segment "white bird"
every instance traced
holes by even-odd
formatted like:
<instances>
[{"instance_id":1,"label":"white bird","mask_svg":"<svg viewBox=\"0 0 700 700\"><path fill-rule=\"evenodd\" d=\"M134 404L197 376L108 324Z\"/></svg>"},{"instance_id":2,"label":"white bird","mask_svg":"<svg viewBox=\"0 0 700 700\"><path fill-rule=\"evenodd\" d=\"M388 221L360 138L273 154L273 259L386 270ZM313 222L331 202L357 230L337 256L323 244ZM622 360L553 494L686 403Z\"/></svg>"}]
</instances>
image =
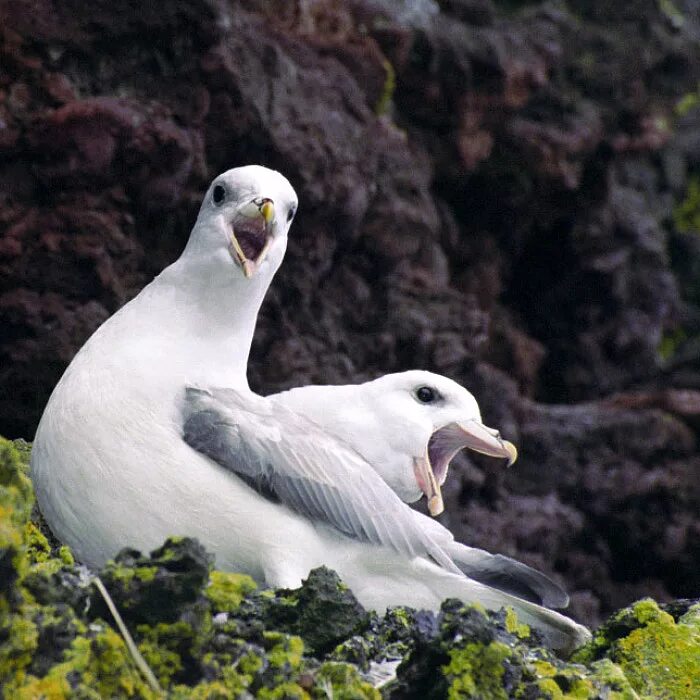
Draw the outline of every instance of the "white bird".
<instances>
[{"instance_id":1,"label":"white bird","mask_svg":"<svg viewBox=\"0 0 700 700\"><path fill-rule=\"evenodd\" d=\"M477 602L494 611L510 605L523 621L536 627L554 648L568 651L591 637L587 629L559 613L507 592L508 587L521 573L502 567L491 555L456 544L447 528L408 507L357 451L310 420L290 410L275 400L229 389L189 387L183 405L184 441L230 475L229 493L238 498L229 510L229 540L215 548L218 567L245 571L269 586L297 588L310 569L323 564L337 571L365 607L382 612L389 606L400 605L436 610L445 598L453 597L468 602ZM554 598L566 595L544 576L530 569L531 578L524 577L520 587L535 596L545 591ZM465 570L482 568L488 578L488 568L503 570L504 590L482 583L465 574ZM400 421L401 407L394 405L395 419ZM411 461L406 459L407 469L412 472Z\"/></svg>"},{"instance_id":2,"label":"white bird","mask_svg":"<svg viewBox=\"0 0 700 700\"><path fill-rule=\"evenodd\" d=\"M444 509L441 488L447 477L450 462L461 449L468 448L490 456L507 458L509 467L518 458L514 444L501 438L499 432L484 425L477 401L469 391L451 379L428 371L412 370L386 375L363 384L302 386L272 395L274 401L310 419L325 432L341 439L358 452L404 502L411 503L426 495L431 515L437 515ZM448 529L415 511L415 517L422 520L421 527L427 528L461 570L474 580L549 607L562 608L568 606L568 596L563 589L541 572L503 555L496 555L456 542Z\"/></svg>"},{"instance_id":3,"label":"white bird","mask_svg":"<svg viewBox=\"0 0 700 700\"><path fill-rule=\"evenodd\" d=\"M484 425L477 401L469 391L449 378L421 369L386 375L359 385L310 385L295 388L273 395L275 401L311 419L326 431L346 441L364 457L404 502L416 502L425 494L431 515L438 515L444 509L441 488L446 479L450 462L459 451L466 447L490 456L507 458L509 467L517 458L517 450L513 444L501 438L499 432ZM412 458L413 470L406 467L407 454Z\"/></svg>"},{"instance_id":4,"label":"white bird","mask_svg":"<svg viewBox=\"0 0 700 700\"><path fill-rule=\"evenodd\" d=\"M238 498L230 477L182 442L179 406L186 384L204 383L247 389L246 368L259 307L286 250L287 233L297 207L297 196L283 175L256 165L230 170L215 178L206 194L183 254L133 299L105 322L78 352L51 395L39 425L32 452L31 469L39 506L55 535L70 546L80 561L97 568L127 544L148 552L170 534L193 534L211 546L231 539L232 524L228 517Z\"/></svg>"},{"instance_id":5,"label":"white bird","mask_svg":"<svg viewBox=\"0 0 700 700\"><path fill-rule=\"evenodd\" d=\"M287 231L298 202L292 188L280 174L255 166L225 172L211 184L183 255L98 330L78 353L50 397L35 439L31 468L40 507L57 538L70 545L78 558L91 567L99 567L125 545L148 551L170 535L194 535L215 557L220 568L245 572L267 585L297 587L312 568L324 564L338 571L366 607L378 610L397 604L436 609L446 596L480 602L493 610L511 604L525 622L538 626L555 648L567 649L586 639L587 630L558 613L469 579L442 546L452 536L422 523L354 449L305 418L248 390L245 371L258 309L271 280L285 253ZM220 392L208 387L232 387Z\"/></svg>"}]
</instances>

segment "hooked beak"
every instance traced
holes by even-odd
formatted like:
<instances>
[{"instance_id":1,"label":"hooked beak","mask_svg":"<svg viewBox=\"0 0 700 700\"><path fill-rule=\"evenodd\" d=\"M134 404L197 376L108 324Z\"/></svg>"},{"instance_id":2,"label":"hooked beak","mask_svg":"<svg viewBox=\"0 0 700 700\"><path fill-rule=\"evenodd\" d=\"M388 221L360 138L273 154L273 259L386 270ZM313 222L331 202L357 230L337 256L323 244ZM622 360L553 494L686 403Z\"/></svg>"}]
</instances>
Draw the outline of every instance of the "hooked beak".
<instances>
[{"instance_id":1,"label":"hooked beak","mask_svg":"<svg viewBox=\"0 0 700 700\"><path fill-rule=\"evenodd\" d=\"M459 451L465 447L490 456L507 458L509 467L517 460L517 448L510 442L502 439L498 431L490 428L475 420L471 420L464 423L452 423L435 431L429 441L426 453L422 458L414 460L414 472L419 486L427 498L429 511L432 516L438 515L445 509L440 487L445 481L450 462Z\"/></svg>"},{"instance_id":2,"label":"hooked beak","mask_svg":"<svg viewBox=\"0 0 700 700\"><path fill-rule=\"evenodd\" d=\"M241 266L246 278L251 279L264 259L268 252L273 238L272 231L275 219L274 202L268 198L256 198L238 208L231 224L231 233L229 251L234 261Z\"/></svg>"}]
</instances>

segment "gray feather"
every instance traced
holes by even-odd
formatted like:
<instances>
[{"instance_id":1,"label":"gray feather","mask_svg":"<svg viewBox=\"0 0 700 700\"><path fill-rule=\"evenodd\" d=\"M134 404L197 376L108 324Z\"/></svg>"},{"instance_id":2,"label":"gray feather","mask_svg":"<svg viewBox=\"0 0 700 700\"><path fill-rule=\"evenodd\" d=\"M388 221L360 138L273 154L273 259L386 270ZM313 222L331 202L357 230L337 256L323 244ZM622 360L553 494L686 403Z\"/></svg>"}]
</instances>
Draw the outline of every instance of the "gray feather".
<instances>
[{"instance_id":1,"label":"gray feather","mask_svg":"<svg viewBox=\"0 0 700 700\"><path fill-rule=\"evenodd\" d=\"M482 550L468 547L454 541L446 550L458 567L471 579L531 602L554 608L566 608L569 602L569 596L561 587L544 574L522 563L500 554L494 555Z\"/></svg>"}]
</instances>

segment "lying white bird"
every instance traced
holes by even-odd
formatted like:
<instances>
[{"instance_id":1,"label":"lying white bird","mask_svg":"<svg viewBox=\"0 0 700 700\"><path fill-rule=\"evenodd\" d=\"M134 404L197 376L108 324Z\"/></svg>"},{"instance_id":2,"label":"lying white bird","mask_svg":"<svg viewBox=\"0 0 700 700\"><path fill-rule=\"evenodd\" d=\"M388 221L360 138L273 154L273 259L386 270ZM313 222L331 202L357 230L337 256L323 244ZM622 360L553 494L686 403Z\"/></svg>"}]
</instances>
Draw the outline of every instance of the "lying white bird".
<instances>
[{"instance_id":1,"label":"lying white bird","mask_svg":"<svg viewBox=\"0 0 700 700\"><path fill-rule=\"evenodd\" d=\"M436 515L443 511L443 501L440 487L446 480L450 462L461 449L468 448L490 456L507 458L510 466L517 458L517 450L513 444L501 438L499 432L484 425L477 401L469 391L453 380L427 371L413 370L389 375L358 385L312 385L295 388L273 395L274 401L310 419L324 431L341 439L357 451L403 501L409 503L417 501L425 494L431 514ZM438 523L416 512L415 517L423 520L421 527L430 529L432 535L460 569L472 579L548 607L567 607L569 598L564 590L545 575L513 559L466 546L454 540L451 532Z\"/></svg>"},{"instance_id":2,"label":"lying white bird","mask_svg":"<svg viewBox=\"0 0 700 700\"><path fill-rule=\"evenodd\" d=\"M447 529L408 507L357 451L300 414L294 413L275 400L228 389L188 388L183 406L184 439L193 448L213 461L230 480L227 490L232 501L226 513L218 512L219 503L210 506L210 520L228 522L225 537L203 539L204 545L216 552L218 567L246 572L267 585L297 588L310 569L323 564L337 571L365 607L383 612L388 606L402 605L435 610L448 596L479 603L492 610L511 605L521 620L538 628L554 648L568 650L589 639L589 631L561 614L466 576L461 566L479 568L479 560L490 555L457 544ZM545 577L534 572L551 586L551 597L566 595ZM412 472L411 457L406 454L406 468ZM394 406L396 420L400 420L401 407Z\"/></svg>"},{"instance_id":3,"label":"lying white bird","mask_svg":"<svg viewBox=\"0 0 700 700\"><path fill-rule=\"evenodd\" d=\"M418 500L425 494L431 516L443 512L444 506L440 488L446 479L450 462L459 451L466 447L490 456L507 458L509 467L517 458L517 450L513 444L502 439L498 431L487 427L483 424L478 403L470 392L453 380L427 371L413 370L387 375L360 385L312 385L299 387L273 395L275 400L290 409L311 419L326 431L346 441L366 459L403 501L410 503ZM413 470L407 469L405 463L406 453L412 456Z\"/></svg>"},{"instance_id":4,"label":"lying white bird","mask_svg":"<svg viewBox=\"0 0 700 700\"><path fill-rule=\"evenodd\" d=\"M93 567L101 566L127 544L148 552L170 534L194 534L209 546L232 539L228 511L236 506L236 492L230 490L231 478L182 442L178 404L188 383L218 384L247 390L246 368L259 307L286 250L287 233L297 207L297 194L281 174L256 165L223 172L209 187L185 249L180 258L143 289L140 294L105 322L79 351L54 390L40 422L33 447L31 469L39 506L56 537L70 545L79 559Z\"/></svg>"}]
</instances>

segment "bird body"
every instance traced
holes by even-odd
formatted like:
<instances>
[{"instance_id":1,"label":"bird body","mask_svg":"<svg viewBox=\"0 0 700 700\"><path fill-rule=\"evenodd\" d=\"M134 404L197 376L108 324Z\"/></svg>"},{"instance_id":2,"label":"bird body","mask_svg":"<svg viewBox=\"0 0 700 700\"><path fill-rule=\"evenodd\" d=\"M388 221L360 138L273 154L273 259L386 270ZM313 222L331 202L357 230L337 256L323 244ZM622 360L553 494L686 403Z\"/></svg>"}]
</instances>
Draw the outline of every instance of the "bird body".
<instances>
[{"instance_id":1,"label":"bird body","mask_svg":"<svg viewBox=\"0 0 700 700\"><path fill-rule=\"evenodd\" d=\"M97 568L126 545L149 551L170 534L193 534L214 545L228 527L225 514L231 511L231 499L245 501L244 484L240 498L228 492L232 481L182 442L178 408L186 384L208 383L247 389L246 367L259 307L285 252L289 212L296 208L296 195L284 176L256 165L225 172L210 186L183 255L95 331L77 354L52 393L37 430L30 467L39 505L54 535L71 546L79 560ZM275 200L278 220L259 229L272 244L250 278L230 250L233 229L251 238L257 231L249 222L264 221L248 215L250 202L256 200ZM227 188L229 201L213 202L218 187ZM254 254L258 241L245 242Z\"/></svg>"},{"instance_id":2,"label":"bird body","mask_svg":"<svg viewBox=\"0 0 700 700\"><path fill-rule=\"evenodd\" d=\"M259 504L254 495L275 505L276 510L266 512L266 524L280 548L274 561L266 561L272 542L262 547L259 556L266 560L263 582L273 586L298 587L309 569L323 564L336 570L364 606L381 612L395 604L437 610L445 598L454 597L496 610L509 604L525 622L535 625L555 648L569 649L589 639L588 630L565 616L508 591L513 590L543 596L556 605L566 605L566 594L546 577L521 563L458 544L446 528L406 505L353 446L321 429L316 423L276 401L227 389L189 389L183 405L184 439L194 449L251 486L250 503ZM314 526L314 534L296 529L300 522ZM495 586L476 580L481 574Z\"/></svg>"}]
</instances>

